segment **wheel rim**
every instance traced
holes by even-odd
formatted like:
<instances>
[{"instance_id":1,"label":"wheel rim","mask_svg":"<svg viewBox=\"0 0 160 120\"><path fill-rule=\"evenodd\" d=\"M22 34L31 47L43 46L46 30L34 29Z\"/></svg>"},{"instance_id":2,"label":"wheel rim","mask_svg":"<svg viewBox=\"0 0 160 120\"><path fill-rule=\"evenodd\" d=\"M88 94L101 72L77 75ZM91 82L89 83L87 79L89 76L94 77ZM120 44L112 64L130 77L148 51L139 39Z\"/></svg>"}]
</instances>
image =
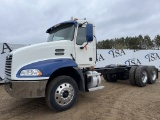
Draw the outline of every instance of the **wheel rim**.
<instances>
[{"instance_id":1,"label":"wheel rim","mask_svg":"<svg viewBox=\"0 0 160 120\"><path fill-rule=\"evenodd\" d=\"M156 79L156 71L154 70L151 72L153 73L152 80L155 81Z\"/></svg>"},{"instance_id":2,"label":"wheel rim","mask_svg":"<svg viewBox=\"0 0 160 120\"><path fill-rule=\"evenodd\" d=\"M73 98L74 94L74 90L72 85L68 83L64 83L60 85L59 85L56 90L55 93L55 99L57 103L58 104L62 106L69 104Z\"/></svg>"},{"instance_id":3,"label":"wheel rim","mask_svg":"<svg viewBox=\"0 0 160 120\"><path fill-rule=\"evenodd\" d=\"M148 72L144 71L142 73L142 82L145 83L146 83L148 78L147 77L147 73Z\"/></svg>"}]
</instances>

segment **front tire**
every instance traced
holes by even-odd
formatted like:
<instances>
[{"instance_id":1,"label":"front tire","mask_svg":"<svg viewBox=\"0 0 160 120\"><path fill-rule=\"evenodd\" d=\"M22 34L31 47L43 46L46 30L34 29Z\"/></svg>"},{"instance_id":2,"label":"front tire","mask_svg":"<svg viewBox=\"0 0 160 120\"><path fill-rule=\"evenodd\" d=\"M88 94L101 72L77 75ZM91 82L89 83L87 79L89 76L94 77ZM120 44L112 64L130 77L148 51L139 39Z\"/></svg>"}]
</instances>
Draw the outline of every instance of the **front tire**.
<instances>
[{"instance_id":1,"label":"front tire","mask_svg":"<svg viewBox=\"0 0 160 120\"><path fill-rule=\"evenodd\" d=\"M55 110L58 111L63 111L68 109L72 107L74 104L77 98L78 91L78 87L76 81L72 78L68 76L61 76L54 78L49 84L46 91L46 102L50 108Z\"/></svg>"}]
</instances>

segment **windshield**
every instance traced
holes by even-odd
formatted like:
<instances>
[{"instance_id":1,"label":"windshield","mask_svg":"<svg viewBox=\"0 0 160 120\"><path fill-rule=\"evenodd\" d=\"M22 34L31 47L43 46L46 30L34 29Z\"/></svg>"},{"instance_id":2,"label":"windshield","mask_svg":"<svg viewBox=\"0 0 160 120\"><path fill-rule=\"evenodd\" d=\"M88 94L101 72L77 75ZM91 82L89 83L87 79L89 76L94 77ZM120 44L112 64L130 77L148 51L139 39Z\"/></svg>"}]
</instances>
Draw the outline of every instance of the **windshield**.
<instances>
[{"instance_id":1,"label":"windshield","mask_svg":"<svg viewBox=\"0 0 160 120\"><path fill-rule=\"evenodd\" d=\"M74 32L74 24L62 24L64 25L60 25L53 29L49 34L50 34L48 38L48 42L52 41L67 40L73 40Z\"/></svg>"}]
</instances>

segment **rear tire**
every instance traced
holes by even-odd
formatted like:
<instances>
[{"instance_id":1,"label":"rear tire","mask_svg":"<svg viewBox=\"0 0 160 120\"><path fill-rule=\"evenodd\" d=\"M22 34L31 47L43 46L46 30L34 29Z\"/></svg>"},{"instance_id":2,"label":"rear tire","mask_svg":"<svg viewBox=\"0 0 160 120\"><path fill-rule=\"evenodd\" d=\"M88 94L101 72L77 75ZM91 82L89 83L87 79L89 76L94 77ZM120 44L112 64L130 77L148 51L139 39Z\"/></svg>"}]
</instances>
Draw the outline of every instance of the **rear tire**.
<instances>
[{"instance_id":1,"label":"rear tire","mask_svg":"<svg viewBox=\"0 0 160 120\"><path fill-rule=\"evenodd\" d=\"M131 85L136 86L135 75L137 67L138 66L132 66L129 72L129 80Z\"/></svg>"},{"instance_id":2,"label":"rear tire","mask_svg":"<svg viewBox=\"0 0 160 120\"><path fill-rule=\"evenodd\" d=\"M105 81L110 82L117 82L118 78L117 80L117 75L115 74L105 74L107 75L103 75L103 76L105 80Z\"/></svg>"},{"instance_id":3,"label":"rear tire","mask_svg":"<svg viewBox=\"0 0 160 120\"><path fill-rule=\"evenodd\" d=\"M77 84L74 79L68 76L61 76L54 78L49 84L47 87L46 92L46 97L45 95L46 101L46 102L50 108L55 110L58 111L63 111L68 109L72 107L74 104L77 98L78 91L78 87Z\"/></svg>"},{"instance_id":4,"label":"rear tire","mask_svg":"<svg viewBox=\"0 0 160 120\"><path fill-rule=\"evenodd\" d=\"M136 85L140 87L142 87L146 86L146 85L148 81L148 76L147 67L145 66L138 66L138 68L136 70L135 77Z\"/></svg>"},{"instance_id":5,"label":"rear tire","mask_svg":"<svg viewBox=\"0 0 160 120\"><path fill-rule=\"evenodd\" d=\"M148 83L151 84L155 83L157 79L157 70L155 66L149 66L147 67L148 77Z\"/></svg>"}]
</instances>

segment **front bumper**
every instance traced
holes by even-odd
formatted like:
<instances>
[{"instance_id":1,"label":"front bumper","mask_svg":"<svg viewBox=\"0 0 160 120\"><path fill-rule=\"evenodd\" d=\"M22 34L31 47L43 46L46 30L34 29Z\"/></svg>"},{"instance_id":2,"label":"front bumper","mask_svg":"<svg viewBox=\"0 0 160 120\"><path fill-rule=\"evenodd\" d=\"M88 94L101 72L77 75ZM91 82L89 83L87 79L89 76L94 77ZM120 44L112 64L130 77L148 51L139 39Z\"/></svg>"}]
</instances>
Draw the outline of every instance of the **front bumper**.
<instances>
[{"instance_id":1,"label":"front bumper","mask_svg":"<svg viewBox=\"0 0 160 120\"><path fill-rule=\"evenodd\" d=\"M47 82L47 80L31 81L12 81L11 79L11 81L5 84L5 89L8 94L12 97L23 98L30 98L45 97L45 90Z\"/></svg>"}]
</instances>

